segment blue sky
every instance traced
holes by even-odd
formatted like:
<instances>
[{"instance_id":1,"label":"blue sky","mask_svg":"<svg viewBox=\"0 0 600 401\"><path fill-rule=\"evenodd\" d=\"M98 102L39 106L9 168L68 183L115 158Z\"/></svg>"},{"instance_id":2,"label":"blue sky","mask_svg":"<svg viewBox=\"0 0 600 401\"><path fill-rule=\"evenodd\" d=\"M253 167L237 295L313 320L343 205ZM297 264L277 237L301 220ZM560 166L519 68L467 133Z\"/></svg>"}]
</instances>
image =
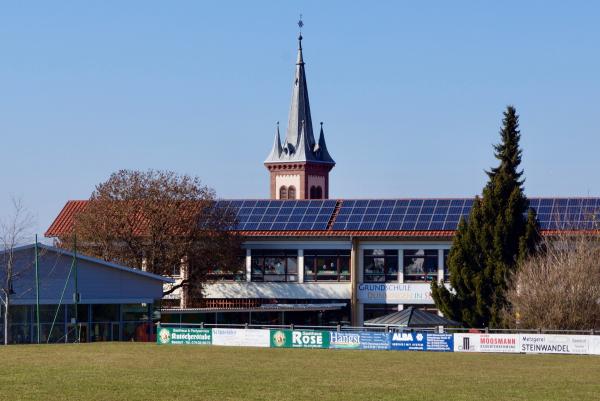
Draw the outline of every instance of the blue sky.
<instances>
[{"instance_id":1,"label":"blue sky","mask_svg":"<svg viewBox=\"0 0 600 401\"><path fill-rule=\"evenodd\" d=\"M295 1L250 2L148 1L4 2L0 8L0 183L0 215L6 215L10 196L19 196L37 217L39 234L45 230L68 199L87 199L94 187L117 169L167 169L199 176L222 197L268 197L269 178L262 164L272 144L276 121L286 122L295 60L298 13L304 14L304 51L314 123L323 120L329 149L337 164L331 175L331 197L414 197L467 196L479 193L485 181L484 170L494 164L491 145L497 141L502 112L507 104L514 104L521 116L523 159L528 195L600 196L600 149L600 51L600 7L597 2L511 1L507 2Z\"/></svg>"}]
</instances>

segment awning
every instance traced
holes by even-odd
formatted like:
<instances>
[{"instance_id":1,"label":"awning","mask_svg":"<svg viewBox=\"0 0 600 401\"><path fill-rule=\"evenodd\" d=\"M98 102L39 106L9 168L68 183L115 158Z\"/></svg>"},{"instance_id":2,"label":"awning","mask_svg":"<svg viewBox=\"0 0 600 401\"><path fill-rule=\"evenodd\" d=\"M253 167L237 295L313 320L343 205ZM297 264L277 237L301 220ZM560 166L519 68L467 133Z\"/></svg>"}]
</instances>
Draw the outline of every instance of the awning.
<instances>
[{"instance_id":1,"label":"awning","mask_svg":"<svg viewBox=\"0 0 600 401\"><path fill-rule=\"evenodd\" d=\"M346 303L330 303L312 304L308 303L306 304L264 304L258 307L236 308L165 308L161 309L161 314L174 314L209 313L246 312L291 312L316 311L339 310L346 306Z\"/></svg>"},{"instance_id":2,"label":"awning","mask_svg":"<svg viewBox=\"0 0 600 401\"><path fill-rule=\"evenodd\" d=\"M400 311L396 312L380 317L368 320L364 322L364 326L381 326L396 327L417 328L421 328L441 326L461 326L461 323L428 312L410 307Z\"/></svg>"}]
</instances>

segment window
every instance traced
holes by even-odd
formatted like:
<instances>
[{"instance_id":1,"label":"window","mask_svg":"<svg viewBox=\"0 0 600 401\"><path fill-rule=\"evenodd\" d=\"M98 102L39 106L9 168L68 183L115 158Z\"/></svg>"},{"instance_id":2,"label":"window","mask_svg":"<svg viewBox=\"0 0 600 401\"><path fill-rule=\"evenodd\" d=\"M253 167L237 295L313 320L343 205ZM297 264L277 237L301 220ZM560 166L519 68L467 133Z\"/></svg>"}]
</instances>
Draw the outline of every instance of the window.
<instances>
[{"instance_id":1,"label":"window","mask_svg":"<svg viewBox=\"0 0 600 401\"><path fill-rule=\"evenodd\" d=\"M431 281L437 279L438 261L438 250L436 249L429 250L421 249L417 249L413 250L404 250L404 282L417 281Z\"/></svg>"},{"instance_id":2,"label":"window","mask_svg":"<svg viewBox=\"0 0 600 401\"><path fill-rule=\"evenodd\" d=\"M207 279L211 281L246 281L246 257L245 253L238 256L237 264L229 268L216 267L210 270L207 275Z\"/></svg>"},{"instance_id":3,"label":"window","mask_svg":"<svg viewBox=\"0 0 600 401\"><path fill-rule=\"evenodd\" d=\"M285 200L286 198L287 200L288 193L287 188L285 186L281 186L279 192L279 199Z\"/></svg>"},{"instance_id":4,"label":"window","mask_svg":"<svg viewBox=\"0 0 600 401\"><path fill-rule=\"evenodd\" d=\"M296 282L298 273L297 254L297 250L252 250L252 281L279 282Z\"/></svg>"},{"instance_id":5,"label":"window","mask_svg":"<svg viewBox=\"0 0 600 401\"><path fill-rule=\"evenodd\" d=\"M304 281L350 281L350 250L305 250L304 255Z\"/></svg>"},{"instance_id":6,"label":"window","mask_svg":"<svg viewBox=\"0 0 600 401\"><path fill-rule=\"evenodd\" d=\"M445 282L449 282L450 280L450 274L448 264L448 259L449 251L450 250L446 249L443 251L444 269L444 280Z\"/></svg>"},{"instance_id":7,"label":"window","mask_svg":"<svg viewBox=\"0 0 600 401\"><path fill-rule=\"evenodd\" d=\"M319 186L311 186L310 191L310 199L322 199L323 195L322 194L322 188Z\"/></svg>"},{"instance_id":8,"label":"window","mask_svg":"<svg viewBox=\"0 0 600 401\"><path fill-rule=\"evenodd\" d=\"M364 250L364 282L398 282L398 250L387 250L375 249L373 250Z\"/></svg>"},{"instance_id":9,"label":"window","mask_svg":"<svg viewBox=\"0 0 600 401\"><path fill-rule=\"evenodd\" d=\"M286 199L292 199L290 200L296 199L296 188L293 186L289 186L288 189L288 198Z\"/></svg>"}]
</instances>

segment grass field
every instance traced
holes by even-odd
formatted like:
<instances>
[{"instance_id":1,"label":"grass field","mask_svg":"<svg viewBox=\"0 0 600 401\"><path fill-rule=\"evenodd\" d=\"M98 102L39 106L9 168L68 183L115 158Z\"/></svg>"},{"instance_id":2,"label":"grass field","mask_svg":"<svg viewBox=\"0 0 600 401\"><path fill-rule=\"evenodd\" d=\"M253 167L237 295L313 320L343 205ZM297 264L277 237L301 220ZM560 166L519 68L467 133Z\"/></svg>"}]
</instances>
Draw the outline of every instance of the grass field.
<instances>
[{"instance_id":1,"label":"grass field","mask_svg":"<svg viewBox=\"0 0 600 401\"><path fill-rule=\"evenodd\" d=\"M70 399L111 400L397 400L600 400L600 357L591 356L468 354L408 352L232 348L212 346L161 346L138 343L98 343L75 345L35 345L0 347L0 400L36 400Z\"/></svg>"}]
</instances>

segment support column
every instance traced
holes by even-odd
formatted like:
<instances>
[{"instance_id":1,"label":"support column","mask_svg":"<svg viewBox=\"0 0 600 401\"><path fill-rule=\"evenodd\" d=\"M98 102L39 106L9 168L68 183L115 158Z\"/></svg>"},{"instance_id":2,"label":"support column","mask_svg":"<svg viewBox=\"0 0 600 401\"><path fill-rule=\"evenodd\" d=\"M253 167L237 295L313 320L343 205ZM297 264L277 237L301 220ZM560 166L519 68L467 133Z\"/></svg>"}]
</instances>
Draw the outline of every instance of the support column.
<instances>
[{"instance_id":1,"label":"support column","mask_svg":"<svg viewBox=\"0 0 600 401\"><path fill-rule=\"evenodd\" d=\"M123 311L123 304L119 304L119 330L118 339L119 341L123 341L124 326ZM149 322L152 323L152 316L149 316Z\"/></svg>"},{"instance_id":2,"label":"support column","mask_svg":"<svg viewBox=\"0 0 600 401\"><path fill-rule=\"evenodd\" d=\"M438 252L438 275L437 280L438 284L442 284L444 281L444 249L439 249ZM437 314L442 317L444 317L443 316L442 312L438 310Z\"/></svg>"},{"instance_id":3,"label":"support column","mask_svg":"<svg viewBox=\"0 0 600 401\"><path fill-rule=\"evenodd\" d=\"M152 324L153 307L153 303L149 303L147 304L147 308L148 320L149 324L147 324L147 331L148 339L151 339L153 334L154 328Z\"/></svg>"},{"instance_id":4,"label":"support column","mask_svg":"<svg viewBox=\"0 0 600 401\"><path fill-rule=\"evenodd\" d=\"M251 249L246 249L246 264L245 262L246 268L246 280L247 282L251 282L251 274L252 264L251 253Z\"/></svg>"},{"instance_id":5,"label":"support column","mask_svg":"<svg viewBox=\"0 0 600 401\"><path fill-rule=\"evenodd\" d=\"M439 284L443 283L444 279L444 249L439 249L438 252L438 269L437 280L438 284Z\"/></svg>"},{"instance_id":6,"label":"support column","mask_svg":"<svg viewBox=\"0 0 600 401\"><path fill-rule=\"evenodd\" d=\"M351 238L351 243L350 267L351 279L351 323L353 326L357 326L361 320L362 310L359 314L359 308L362 308L362 306L358 301L358 284L361 279L358 272L359 250L359 240L355 238Z\"/></svg>"},{"instance_id":7,"label":"support column","mask_svg":"<svg viewBox=\"0 0 600 401\"><path fill-rule=\"evenodd\" d=\"M303 283L304 281L304 250L299 248L298 253L298 283Z\"/></svg>"},{"instance_id":8,"label":"support column","mask_svg":"<svg viewBox=\"0 0 600 401\"><path fill-rule=\"evenodd\" d=\"M92 304L88 304L87 306L88 312L88 319L87 324L88 322L87 335L86 342L91 342L92 336L92 324L93 320L92 311Z\"/></svg>"},{"instance_id":9,"label":"support column","mask_svg":"<svg viewBox=\"0 0 600 401\"><path fill-rule=\"evenodd\" d=\"M401 249L398 252L398 279L399 283L403 283L404 281L404 273L403 275L404 267L404 251L405 250Z\"/></svg>"}]
</instances>

